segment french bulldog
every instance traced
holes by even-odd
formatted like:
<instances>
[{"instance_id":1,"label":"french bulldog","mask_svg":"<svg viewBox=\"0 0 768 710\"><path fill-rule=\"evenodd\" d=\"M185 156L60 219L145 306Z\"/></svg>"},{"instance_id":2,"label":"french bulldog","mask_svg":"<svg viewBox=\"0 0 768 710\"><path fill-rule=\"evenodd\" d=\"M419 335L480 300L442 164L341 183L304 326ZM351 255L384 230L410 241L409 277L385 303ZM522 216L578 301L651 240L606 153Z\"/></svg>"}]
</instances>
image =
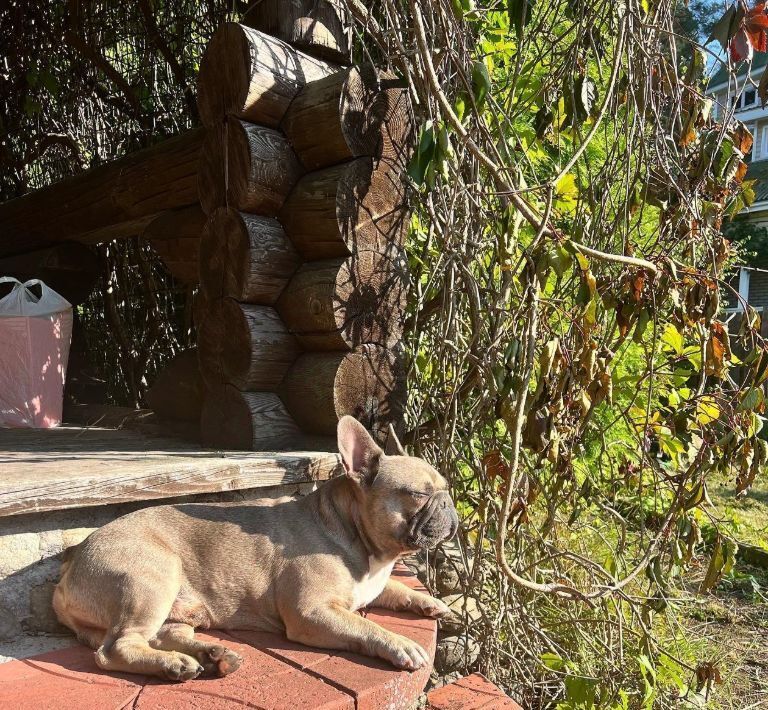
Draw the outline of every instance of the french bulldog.
<instances>
[{"instance_id":1,"label":"french bulldog","mask_svg":"<svg viewBox=\"0 0 768 710\"><path fill-rule=\"evenodd\" d=\"M394 436L395 455L386 455L356 419L346 416L338 422L338 447L346 475L333 478L305 497L237 503L164 505L132 512L95 531L68 555L52 600L56 614L85 643L95 649L96 664L104 670L149 674L180 682L203 673L225 675L236 670L243 660L226 646L194 639L194 629L248 629L283 633L291 640L316 647L349 651L381 658L401 669L415 670L430 662L426 651L413 641L383 628L355 611L370 605L438 618L449 613L448 606L389 577L399 558L423 548L433 548L456 533L459 521L444 478L423 459L407 456Z\"/></svg>"}]
</instances>

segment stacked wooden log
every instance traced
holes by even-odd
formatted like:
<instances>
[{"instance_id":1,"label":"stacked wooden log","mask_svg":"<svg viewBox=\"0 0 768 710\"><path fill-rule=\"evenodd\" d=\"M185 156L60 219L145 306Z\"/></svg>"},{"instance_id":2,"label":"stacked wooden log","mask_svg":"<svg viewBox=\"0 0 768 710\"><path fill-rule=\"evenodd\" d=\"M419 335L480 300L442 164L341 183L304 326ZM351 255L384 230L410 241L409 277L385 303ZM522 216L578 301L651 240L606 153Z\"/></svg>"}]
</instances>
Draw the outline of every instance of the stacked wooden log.
<instances>
[{"instance_id":1,"label":"stacked wooden log","mask_svg":"<svg viewBox=\"0 0 768 710\"><path fill-rule=\"evenodd\" d=\"M401 415L404 398L403 369L399 350L407 284L407 265L402 248L408 217L402 172L412 143L412 122L406 89L391 74L368 67L340 66L349 60L349 27L336 3L325 0L295 0L283 4L263 0L245 15L250 27L229 22L215 33L202 61L198 83L199 113L208 130L199 162L200 203L207 217L200 246L200 307L198 311L198 353L205 390L201 426L204 443L221 448L266 449L294 446L309 436L332 436L339 416L351 413L379 435ZM289 6L283 17L277 7Z\"/></svg>"}]
</instances>

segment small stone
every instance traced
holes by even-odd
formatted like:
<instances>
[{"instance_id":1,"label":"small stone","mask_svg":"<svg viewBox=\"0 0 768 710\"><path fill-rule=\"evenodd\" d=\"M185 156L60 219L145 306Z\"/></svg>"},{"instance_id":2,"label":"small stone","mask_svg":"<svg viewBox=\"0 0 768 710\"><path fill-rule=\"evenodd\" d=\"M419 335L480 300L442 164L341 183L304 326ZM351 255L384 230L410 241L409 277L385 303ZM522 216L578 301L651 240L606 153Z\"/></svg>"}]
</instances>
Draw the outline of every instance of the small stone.
<instances>
[{"instance_id":1,"label":"small stone","mask_svg":"<svg viewBox=\"0 0 768 710\"><path fill-rule=\"evenodd\" d=\"M454 594L462 592L462 580L466 578L467 572L464 557L457 541L457 539L441 545L436 551L432 562L435 572L435 588L440 595ZM471 558L471 553L467 556Z\"/></svg>"},{"instance_id":2,"label":"small stone","mask_svg":"<svg viewBox=\"0 0 768 710\"><path fill-rule=\"evenodd\" d=\"M447 595L454 594L461 591L461 581L458 570L450 561L447 561L435 569L435 585L437 592L441 595Z\"/></svg>"},{"instance_id":3,"label":"small stone","mask_svg":"<svg viewBox=\"0 0 768 710\"><path fill-rule=\"evenodd\" d=\"M449 608L453 612L451 616L445 617L439 620L439 626L442 633L449 635L462 633L467 628L474 625L482 619L482 615L478 607L478 603L474 597L458 594L443 596L442 600Z\"/></svg>"},{"instance_id":4,"label":"small stone","mask_svg":"<svg viewBox=\"0 0 768 710\"><path fill-rule=\"evenodd\" d=\"M460 672L454 672L446 674L440 674L435 670L433 669L426 689L428 692L442 687L457 680L463 676Z\"/></svg>"},{"instance_id":5,"label":"small stone","mask_svg":"<svg viewBox=\"0 0 768 710\"><path fill-rule=\"evenodd\" d=\"M441 674L447 674L470 666L478 659L480 652L480 647L473 639L467 636L447 636L439 641L436 649L434 667Z\"/></svg>"}]
</instances>

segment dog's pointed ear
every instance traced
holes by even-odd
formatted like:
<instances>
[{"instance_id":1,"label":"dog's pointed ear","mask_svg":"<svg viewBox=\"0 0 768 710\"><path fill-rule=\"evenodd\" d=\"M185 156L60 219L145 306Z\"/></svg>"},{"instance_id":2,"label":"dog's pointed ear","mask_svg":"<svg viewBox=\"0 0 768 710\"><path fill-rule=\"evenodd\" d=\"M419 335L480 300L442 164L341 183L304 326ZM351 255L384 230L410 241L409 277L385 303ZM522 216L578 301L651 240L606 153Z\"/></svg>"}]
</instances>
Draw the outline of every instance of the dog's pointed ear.
<instances>
[{"instance_id":1,"label":"dog's pointed ear","mask_svg":"<svg viewBox=\"0 0 768 710\"><path fill-rule=\"evenodd\" d=\"M341 418L337 427L338 448L341 455L343 465L348 476L356 481L370 485L378 472L380 460L383 452L360 422L354 418L348 415Z\"/></svg>"},{"instance_id":2,"label":"dog's pointed ear","mask_svg":"<svg viewBox=\"0 0 768 710\"><path fill-rule=\"evenodd\" d=\"M393 456L407 456L407 454L398 438L393 426L390 422L388 429L388 434L385 449L385 454Z\"/></svg>"}]
</instances>

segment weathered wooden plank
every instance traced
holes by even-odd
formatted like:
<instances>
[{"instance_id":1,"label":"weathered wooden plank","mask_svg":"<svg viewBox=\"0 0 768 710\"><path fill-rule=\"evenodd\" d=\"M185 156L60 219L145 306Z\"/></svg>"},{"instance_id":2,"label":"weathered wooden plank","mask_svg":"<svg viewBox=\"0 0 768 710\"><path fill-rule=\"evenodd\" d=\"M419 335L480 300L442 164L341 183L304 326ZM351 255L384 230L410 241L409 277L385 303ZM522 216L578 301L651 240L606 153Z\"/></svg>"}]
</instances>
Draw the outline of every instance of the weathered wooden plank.
<instances>
[{"instance_id":1,"label":"weathered wooden plank","mask_svg":"<svg viewBox=\"0 0 768 710\"><path fill-rule=\"evenodd\" d=\"M194 129L181 135L10 201L0 204L0 256L23 253L68 240L90 244L141 234L146 226L161 212L189 205L197 201L198 158L204 135L204 129Z\"/></svg>"},{"instance_id":2,"label":"weathered wooden plank","mask_svg":"<svg viewBox=\"0 0 768 710\"><path fill-rule=\"evenodd\" d=\"M0 436L0 516L168 498L193 494L245 489L326 479L338 472L337 454L312 451L243 453L205 450L185 442L159 438L145 438L133 431L65 426L50 430L2 430Z\"/></svg>"}]
</instances>

